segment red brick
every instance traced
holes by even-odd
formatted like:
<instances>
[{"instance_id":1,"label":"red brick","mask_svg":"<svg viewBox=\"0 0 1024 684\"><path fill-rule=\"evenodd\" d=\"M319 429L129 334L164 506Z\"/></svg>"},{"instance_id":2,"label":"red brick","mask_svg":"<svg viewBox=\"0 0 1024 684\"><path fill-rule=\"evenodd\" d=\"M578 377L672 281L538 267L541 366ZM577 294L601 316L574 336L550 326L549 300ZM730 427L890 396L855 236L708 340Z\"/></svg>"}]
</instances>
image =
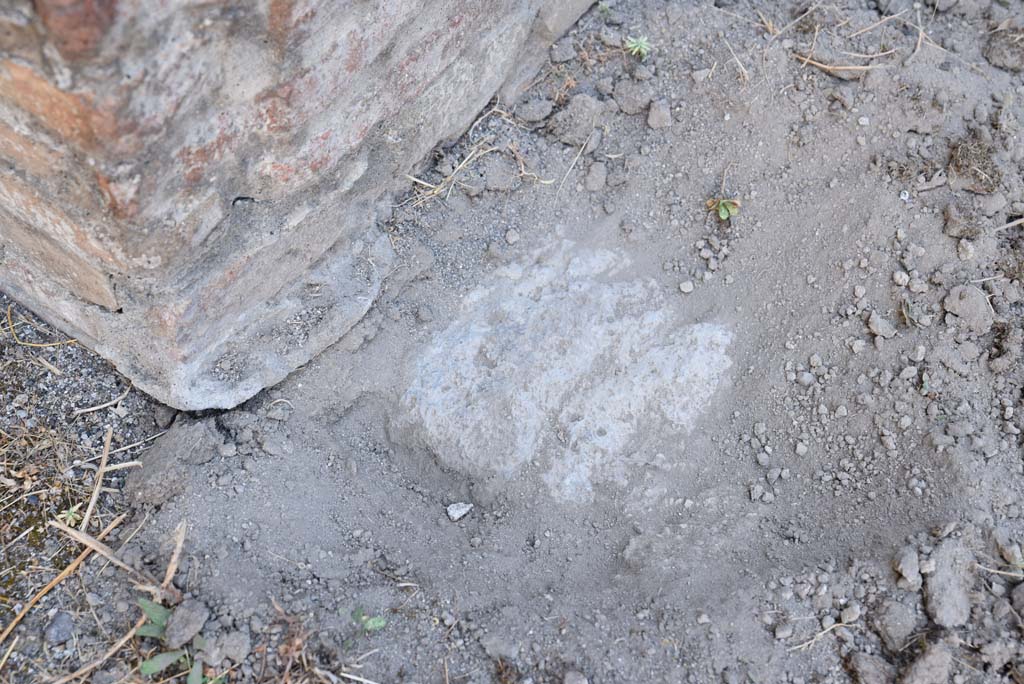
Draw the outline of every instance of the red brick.
<instances>
[{"instance_id":1,"label":"red brick","mask_svg":"<svg viewBox=\"0 0 1024 684\"><path fill-rule=\"evenodd\" d=\"M60 90L43 76L31 68L10 60L0 61L0 97L32 115L46 128L57 134L61 139L77 146L86 151L96 150L100 140L112 138L116 130L116 120L111 113L100 111L94 107L89 97Z\"/></svg>"},{"instance_id":2,"label":"red brick","mask_svg":"<svg viewBox=\"0 0 1024 684\"><path fill-rule=\"evenodd\" d=\"M102 39L115 20L117 0L34 0L36 9L52 39L64 58L70 60L86 59L94 56Z\"/></svg>"}]
</instances>

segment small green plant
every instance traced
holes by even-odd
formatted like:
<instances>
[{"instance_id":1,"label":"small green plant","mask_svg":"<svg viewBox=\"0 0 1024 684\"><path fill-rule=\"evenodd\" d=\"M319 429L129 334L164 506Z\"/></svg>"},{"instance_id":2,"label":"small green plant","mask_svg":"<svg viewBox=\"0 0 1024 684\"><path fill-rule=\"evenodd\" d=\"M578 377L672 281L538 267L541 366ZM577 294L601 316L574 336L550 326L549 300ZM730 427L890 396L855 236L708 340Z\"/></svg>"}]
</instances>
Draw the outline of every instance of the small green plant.
<instances>
[{"instance_id":1,"label":"small green plant","mask_svg":"<svg viewBox=\"0 0 1024 684\"><path fill-rule=\"evenodd\" d=\"M720 220L726 221L738 214L741 206L741 200L734 198L712 198L707 201L706 205L709 210L715 212Z\"/></svg>"},{"instance_id":2,"label":"small green plant","mask_svg":"<svg viewBox=\"0 0 1024 684\"><path fill-rule=\"evenodd\" d=\"M79 511L81 503L74 505L67 509L58 513L56 517L60 521L69 527L73 527L82 519L82 515Z\"/></svg>"},{"instance_id":3,"label":"small green plant","mask_svg":"<svg viewBox=\"0 0 1024 684\"><path fill-rule=\"evenodd\" d=\"M636 38L631 36L626 38L625 43L625 50L631 55L638 58L642 61L648 57L652 49L651 45L647 37L643 36Z\"/></svg>"},{"instance_id":4,"label":"small green plant","mask_svg":"<svg viewBox=\"0 0 1024 684\"><path fill-rule=\"evenodd\" d=\"M737 198L728 198L725 191L727 174L734 162L730 162L723 172L719 196L711 199L707 200L706 205L707 209L717 214L718 218L722 221L727 221L738 214L741 206L741 201Z\"/></svg>"},{"instance_id":5,"label":"small green plant","mask_svg":"<svg viewBox=\"0 0 1024 684\"><path fill-rule=\"evenodd\" d=\"M198 659L191 658L187 649L177 649L158 653L139 664L139 673L145 676L156 675L181 662L188 673L184 684L223 684L223 675L213 678L204 675L202 664ZM137 601L147 620L136 632L136 636L164 640L166 628L172 610L147 599L141 598ZM198 634L190 644L192 651L198 651L204 648L207 642Z\"/></svg>"},{"instance_id":6,"label":"small green plant","mask_svg":"<svg viewBox=\"0 0 1024 684\"><path fill-rule=\"evenodd\" d=\"M383 629L387 623L386 619L382 616L368 616L360 606L353 610L351 615L353 622L362 629L363 632L368 634Z\"/></svg>"},{"instance_id":7,"label":"small green plant","mask_svg":"<svg viewBox=\"0 0 1024 684\"><path fill-rule=\"evenodd\" d=\"M606 21L610 17L611 13L611 9L608 3L603 1L597 3L597 10L601 18Z\"/></svg>"},{"instance_id":8,"label":"small green plant","mask_svg":"<svg viewBox=\"0 0 1024 684\"><path fill-rule=\"evenodd\" d=\"M138 603L147 619L146 622L135 632L139 636L163 639L167 622L171 614L171 610L150 600L143 598L139 598Z\"/></svg>"}]
</instances>

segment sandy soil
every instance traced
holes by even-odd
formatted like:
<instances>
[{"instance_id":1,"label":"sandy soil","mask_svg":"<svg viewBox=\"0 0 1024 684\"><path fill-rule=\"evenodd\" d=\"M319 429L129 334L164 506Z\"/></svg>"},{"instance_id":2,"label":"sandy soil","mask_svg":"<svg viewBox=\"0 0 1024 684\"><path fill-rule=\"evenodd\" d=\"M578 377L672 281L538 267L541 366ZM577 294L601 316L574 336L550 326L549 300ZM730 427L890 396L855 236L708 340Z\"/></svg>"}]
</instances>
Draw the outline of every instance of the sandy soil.
<instances>
[{"instance_id":1,"label":"sandy soil","mask_svg":"<svg viewBox=\"0 0 1024 684\"><path fill-rule=\"evenodd\" d=\"M378 221L398 254L384 295L352 333L286 381L231 412L175 416L141 402L123 410L142 426L129 438L106 408L84 438L95 449L105 419L128 445L175 419L167 434L143 446L124 490L100 497L108 518L122 508L133 514L116 537L126 564L159 578L167 564L176 525L187 520L188 540L174 583L184 594L160 638L140 637L96 670L92 682L132 681L140 661L183 646L162 677L198 669L225 682L891 682L1018 682L1024 680L1021 431L1024 245L1022 5L1016 1L853 2L809 7L795 3L619 1L598 4L551 52L551 63L520 103L493 103L463 138L439 149ZM138 619L130 577L97 561L85 567L96 603L83 607L74 587L54 593L17 631L5 675L26 682L91 661ZM13 394L35 395L1 384L5 427L21 424ZM61 613L73 618L63 642L47 636ZM643 35L652 49L644 59L622 48ZM65 353L25 349L4 337L3 353ZM720 219L720 200L734 201L738 214ZM5 546L25 528L7 526ZM75 441L74 423L55 421Z\"/></svg>"}]
</instances>

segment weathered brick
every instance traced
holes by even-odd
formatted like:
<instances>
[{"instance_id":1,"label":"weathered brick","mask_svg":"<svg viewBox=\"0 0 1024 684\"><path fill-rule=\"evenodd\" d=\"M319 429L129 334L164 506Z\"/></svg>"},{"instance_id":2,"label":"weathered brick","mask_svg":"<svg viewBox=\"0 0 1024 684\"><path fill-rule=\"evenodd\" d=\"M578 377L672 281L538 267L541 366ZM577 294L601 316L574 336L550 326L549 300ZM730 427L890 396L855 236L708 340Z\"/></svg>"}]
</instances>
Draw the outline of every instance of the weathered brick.
<instances>
[{"instance_id":1,"label":"weathered brick","mask_svg":"<svg viewBox=\"0 0 1024 684\"><path fill-rule=\"evenodd\" d=\"M114 310L118 305L109 279L105 273L68 246L62 237L56 234L37 230L29 223L21 219L19 215L39 209L16 205L12 198L7 178L0 176L0 219L3 223L3 234L5 245L4 261L0 263L0 268L7 268L4 262L17 258L16 251L38 263L47 265L47 276L85 301ZM11 213L7 208L13 208L16 213Z\"/></svg>"},{"instance_id":2,"label":"weathered brick","mask_svg":"<svg viewBox=\"0 0 1024 684\"><path fill-rule=\"evenodd\" d=\"M185 410L232 406L279 379L345 333L365 313L382 286L391 259L390 244L374 227L374 207L437 142L461 133L498 89L511 98L551 41L589 5L589 0L453 0L442 5L421 0L339 3L335 0L224 0L220 2L148 3L108 0L15 0L18 10L0 17L0 155L12 169L0 175L0 243L10 246L0 258L0 285L114 361L139 387ZM55 48L66 62L58 69L41 56ZM309 323L298 337L288 322L298 317Z\"/></svg>"},{"instance_id":3,"label":"weathered brick","mask_svg":"<svg viewBox=\"0 0 1024 684\"><path fill-rule=\"evenodd\" d=\"M0 157L29 174L41 178L45 178L57 172L63 160L59 152L29 138L19 133L9 126L0 121Z\"/></svg>"},{"instance_id":4,"label":"weathered brick","mask_svg":"<svg viewBox=\"0 0 1024 684\"><path fill-rule=\"evenodd\" d=\"M100 141L113 135L116 130L116 124L113 116L95 108L87 96L67 92L57 87L35 69L11 60L0 61L0 98L31 115L46 129L55 134L63 141L73 144L86 151L95 150Z\"/></svg>"},{"instance_id":5,"label":"weathered brick","mask_svg":"<svg viewBox=\"0 0 1024 684\"><path fill-rule=\"evenodd\" d=\"M94 56L102 39L114 21L117 0L35 0L35 7L61 55L67 60L78 60Z\"/></svg>"}]
</instances>

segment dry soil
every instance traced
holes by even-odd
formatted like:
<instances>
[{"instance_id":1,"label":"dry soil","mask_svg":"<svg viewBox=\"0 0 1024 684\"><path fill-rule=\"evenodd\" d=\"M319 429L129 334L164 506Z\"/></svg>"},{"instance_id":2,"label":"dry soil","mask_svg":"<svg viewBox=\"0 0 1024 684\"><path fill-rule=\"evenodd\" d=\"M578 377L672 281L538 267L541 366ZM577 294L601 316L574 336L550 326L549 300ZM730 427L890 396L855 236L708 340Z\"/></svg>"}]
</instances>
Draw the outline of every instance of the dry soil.
<instances>
[{"instance_id":1,"label":"dry soil","mask_svg":"<svg viewBox=\"0 0 1024 684\"><path fill-rule=\"evenodd\" d=\"M112 538L127 564L158 577L167 563L174 527L187 520L186 552L175 579L186 599L174 609L165 639L139 638L96 670L93 683L133 681L140 661L183 644L188 653L161 673L183 677L193 662L223 682L804 682L1024 682L1024 542L1022 441L1024 216L1024 6L1017 0L789 2L621 0L599 3L551 51L549 64L520 102L494 102L462 138L441 147L378 219L398 255L383 296L350 334L287 380L231 412L175 416L131 393L124 403L92 413L85 431L67 414L117 396L122 381L84 353L0 341L4 359L40 355L75 377L59 382L37 364L5 365L3 429L13 431L61 397L52 427L95 451L107 423L125 446L171 424L168 433L127 453L143 463L101 500L106 523L117 509L132 513ZM25 618L1 676L24 682L72 670L100 654L139 617L129 577L99 561L86 564L87 594L72 580ZM15 565L0 608L5 623L46 576ZM17 548L27 523L3 528L4 555ZM88 493L93 474L72 466L65 476ZM651 48L646 58L623 48L642 36Z\"/></svg>"}]
</instances>

